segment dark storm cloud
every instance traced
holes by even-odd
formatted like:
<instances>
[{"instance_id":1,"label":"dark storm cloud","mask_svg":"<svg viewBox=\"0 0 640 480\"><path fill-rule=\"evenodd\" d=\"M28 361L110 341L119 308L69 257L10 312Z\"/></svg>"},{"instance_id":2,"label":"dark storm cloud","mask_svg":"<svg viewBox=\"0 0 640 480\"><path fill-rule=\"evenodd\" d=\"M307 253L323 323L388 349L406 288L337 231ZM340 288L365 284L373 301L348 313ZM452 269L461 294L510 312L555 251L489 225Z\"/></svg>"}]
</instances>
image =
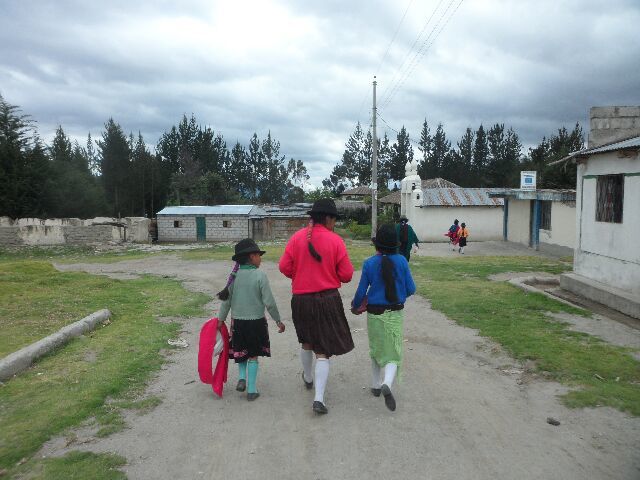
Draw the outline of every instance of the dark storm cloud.
<instances>
[{"instance_id":1,"label":"dark storm cloud","mask_svg":"<svg viewBox=\"0 0 640 480\"><path fill-rule=\"evenodd\" d=\"M305 161L316 185L340 158L346 140L359 120L367 129L370 119L372 75L378 74L380 115L396 130L404 125L416 140L425 116L434 130L440 121L453 145L467 128L500 123L513 127L527 146L535 144L564 125L570 128L578 121L585 127L590 106L638 104L640 97L640 36L637 31L640 9L635 1L598 2L594 1L523 1L489 0L478 2L451 0L420 2L301 2L290 0L275 2L108 2L43 2L5 0L0 21L0 93L38 121L41 135L50 140L58 123L83 144L89 131L98 138L105 122L112 116L128 132L141 132L152 147L163 133L187 115L223 134L230 148L237 140L246 145L254 131L263 139L269 131L281 144L281 153ZM442 32L409 69L410 60L447 7L451 12L460 5ZM383 64L384 54L408 4L407 14ZM379 122L379 134L396 134L383 123ZM388 103L384 97L394 85L399 86Z\"/></svg>"}]
</instances>

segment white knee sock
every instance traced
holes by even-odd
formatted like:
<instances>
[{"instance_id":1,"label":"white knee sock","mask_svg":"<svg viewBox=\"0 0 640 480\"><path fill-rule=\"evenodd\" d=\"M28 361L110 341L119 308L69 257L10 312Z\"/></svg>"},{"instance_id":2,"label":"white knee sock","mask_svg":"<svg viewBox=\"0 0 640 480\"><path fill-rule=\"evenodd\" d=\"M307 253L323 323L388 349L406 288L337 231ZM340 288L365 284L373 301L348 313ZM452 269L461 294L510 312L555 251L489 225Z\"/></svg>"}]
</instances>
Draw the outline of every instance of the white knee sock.
<instances>
[{"instance_id":1,"label":"white knee sock","mask_svg":"<svg viewBox=\"0 0 640 480\"><path fill-rule=\"evenodd\" d=\"M315 396L314 401L318 401L324 403L324 394L327 381L329 373L329 360L325 358L319 358L316 360L315 371Z\"/></svg>"},{"instance_id":2,"label":"white knee sock","mask_svg":"<svg viewBox=\"0 0 640 480\"><path fill-rule=\"evenodd\" d=\"M307 350L301 349L300 353L300 357L303 368L304 378L307 382L311 382L313 379L312 371L313 363L313 350Z\"/></svg>"},{"instance_id":3,"label":"white knee sock","mask_svg":"<svg viewBox=\"0 0 640 480\"><path fill-rule=\"evenodd\" d=\"M461 247L461 252L460 253L464 254L464 248L466 247Z\"/></svg>"},{"instance_id":4,"label":"white knee sock","mask_svg":"<svg viewBox=\"0 0 640 480\"><path fill-rule=\"evenodd\" d=\"M378 389L381 388L381 369L378 363L372 358L371 360L372 372L372 388Z\"/></svg>"},{"instance_id":5,"label":"white knee sock","mask_svg":"<svg viewBox=\"0 0 640 480\"><path fill-rule=\"evenodd\" d=\"M383 384L387 385L390 389L391 388L395 378L397 370L397 365L394 363L387 363L384 369L384 379Z\"/></svg>"}]
</instances>

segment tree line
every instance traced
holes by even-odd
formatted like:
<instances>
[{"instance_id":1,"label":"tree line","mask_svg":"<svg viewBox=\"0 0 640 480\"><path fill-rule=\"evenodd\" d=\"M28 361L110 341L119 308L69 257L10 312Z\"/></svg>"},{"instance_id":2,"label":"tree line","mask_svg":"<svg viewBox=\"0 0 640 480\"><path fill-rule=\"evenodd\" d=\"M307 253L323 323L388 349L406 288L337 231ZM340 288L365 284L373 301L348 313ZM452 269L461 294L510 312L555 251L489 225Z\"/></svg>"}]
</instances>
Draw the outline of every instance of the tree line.
<instances>
[{"instance_id":1,"label":"tree line","mask_svg":"<svg viewBox=\"0 0 640 480\"><path fill-rule=\"evenodd\" d=\"M397 132L396 141L392 144L386 133L378 143L377 155L378 161L378 188L383 191L390 187L396 189L404 176L406 163L415 159L418 163L418 174L424 179L440 177L464 187L519 187L520 170L536 170L538 174L537 188L562 188L575 189L576 165L549 165L555 160L561 159L569 153L584 148L584 136L579 123L570 131L563 127L524 154L522 143L513 128L505 129L504 124L496 124L486 130L482 124L475 130L468 127L454 148L446 135L443 125L439 122L434 133L425 118L415 150L405 125ZM329 177L322 181L324 189L336 195L349 188L361 185L370 185L373 142L371 130L364 132L359 122L346 143L342 158L334 167Z\"/></svg>"},{"instance_id":2,"label":"tree line","mask_svg":"<svg viewBox=\"0 0 640 480\"><path fill-rule=\"evenodd\" d=\"M166 205L213 205L223 203L291 203L304 201L304 185L310 178L302 160L284 157L280 152L280 144L269 132L263 140L254 132L246 147L238 141L229 149L223 135L198 124L193 114L189 119L185 114L179 123L163 133L157 144L154 153L150 151L141 133L126 135L121 126L112 118L106 122L100 139L94 141L89 133L85 146L70 140L60 125L57 129L51 145L46 145L39 136L34 121L0 96L0 216L18 217L70 217L89 218L97 216L152 216Z\"/></svg>"}]
</instances>

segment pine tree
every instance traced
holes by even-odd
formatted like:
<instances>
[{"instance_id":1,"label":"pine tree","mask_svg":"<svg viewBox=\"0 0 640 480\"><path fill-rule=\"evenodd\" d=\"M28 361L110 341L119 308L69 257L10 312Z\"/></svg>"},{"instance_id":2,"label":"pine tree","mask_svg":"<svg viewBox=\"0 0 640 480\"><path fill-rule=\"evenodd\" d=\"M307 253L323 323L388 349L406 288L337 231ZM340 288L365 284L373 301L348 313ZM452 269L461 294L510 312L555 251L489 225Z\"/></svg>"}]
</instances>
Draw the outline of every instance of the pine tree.
<instances>
[{"instance_id":1,"label":"pine tree","mask_svg":"<svg viewBox=\"0 0 640 480\"><path fill-rule=\"evenodd\" d=\"M475 141L473 151L473 163L472 167L473 177L475 180L475 185L472 187L483 187L487 186L487 169L489 153L489 149L486 132L485 132L482 123L477 130L475 136Z\"/></svg>"},{"instance_id":2,"label":"pine tree","mask_svg":"<svg viewBox=\"0 0 640 480\"><path fill-rule=\"evenodd\" d=\"M474 132L468 127L458 143L458 151L456 156L457 174L453 182L461 186L473 187L474 177L472 170L474 146Z\"/></svg>"},{"instance_id":3,"label":"pine tree","mask_svg":"<svg viewBox=\"0 0 640 480\"><path fill-rule=\"evenodd\" d=\"M421 158L418 167L418 173L420 177L425 179L430 178L434 178L438 176L438 173L429 162L432 155L433 144L433 140L431 136L429 127L426 118L423 123L419 144L419 148L421 153Z\"/></svg>"},{"instance_id":4,"label":"pine tree","mask_svg":"<svg viewBox=\"0 0 640 480\"><path fill-rule=\"evenodd\" d=\"M8 104L0 94L0 215L4 215L14 218L29 216L46 216L50 206L50 194L48 190L48 180L50 169L47 153L38 136L34 124L27 115L21 115L19 107Z\"/></svg>"},{"instance_id":5,"label":"pine tree","mask_svg":"<svg viewBox=\"0 0 640 480\"><path fill-rule=\"evenodd\" d=\"M451 143L446 137L442 124L440 122L437 127L435 135L433 136L431 157L428 162L428 171L426 171L434 176L430 178L442 177L450 181L450 176L454 173L453 160L450 155Z\"/></svg>"},{"instance_id":6,"label":"pine tree","mask_svg":"<svg viewBox=\"0 0 640 480\"><path fill-rule=\"evenodd\" d=\"M120 217L125 212L128 207L126 186L130 177L130 157L131 153L129 145L129 141L124 134L120 126L111 117L105 125L105 130L102 135L102 140L98 142L101 176L106 198L110 206L112 215Z\"/></svg>"},{"instance_id":7,"label":"pine tree","mask_svg":"<svg viewBox=\"0 0 640 480\"><path fill-rule=\"evenodd\" d=\"M393 144L392 148L391 161L389 167L389 175L392 180L399 181L405 177L405 169L406 163L413 160L414 153L410 141L409 135L403 125L401 129L398 133L396 143Z\"/></svg>"},{"instance_id":8,"label":"pine tree","mask_svg":"<svg viewBox=\"0 0 640 480\"><path fill-rule=\"evenodd\" d=\"M263 176L259 187L260 193L260 201L264 203L280 203L284 201L287 195L288 187L288 176L284 161L285 156L280 156L280 143L272 138L270 130L267 137L262 143L261 149L266 168L266 175Z\"/></svg>"}]
</instances>

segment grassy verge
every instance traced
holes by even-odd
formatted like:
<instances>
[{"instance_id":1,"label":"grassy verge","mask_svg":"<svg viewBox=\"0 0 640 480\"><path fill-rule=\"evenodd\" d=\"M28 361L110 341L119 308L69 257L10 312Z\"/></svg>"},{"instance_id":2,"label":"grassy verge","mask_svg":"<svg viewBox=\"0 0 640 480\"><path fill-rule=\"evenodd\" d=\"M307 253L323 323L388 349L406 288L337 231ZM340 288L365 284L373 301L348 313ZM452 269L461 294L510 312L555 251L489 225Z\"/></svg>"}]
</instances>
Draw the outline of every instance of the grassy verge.
<instances>
[{"instance_id":1,"label":"grassy verge","mask_svg":"<svg viewBox=\"0 0 640 480\"><path fill-rule=\"evenodd\" d=\"M159 368L163 361L160 350L167 347L166 340L176 335L179 325L158 323L156 316L190 316L202 314L202 306L209 298L205 295L187 292L175 281L147 276L126 282L80 273L58 273L48 262L31 260L22 262L6 261L0 264L0 308L0 327L3 331L2 344L5 351L13 340L7 338L33 328L37 318L45 325L42 331L56 328L59 316L77 317L106 306L113 312L112 323L72 342L39 361L35 366L0 387L0 469L7 468L10 475L29 469L34 472L44 472L40 478L121 478L117 476L95 476L87 473L84 477L53 475L45 473L73 466L84 469L97 462L114 462L113 457L95 456L72 456L50 461L29 459L48 439L90 418L95 418L105 434L123 427L118 408L148 408L158 399L135 402L136 393L140 392L151 373ZM19 300L9 295L17 295L21 288L28 294ZM24 465L16 465L26 458Z\"/></svg>"},{"instance_id":2,"label":"grassy verge","mask_svg":"<svg viewBox=\"0 0 640 480\"><path fill-rule=\"evenodd\" d=\"M569 330L566 325L549 318L546 312L567 312L580 315L585 313L540 294L526 293L505 282L493 282L487 279L488 275L504 272L540 271L558 273L568 268L566 264L538 257L470 257L466 258L417 258L412 268L420 294L431 300L433 308L440 311L458 323L478 330L481 335L491 338L505 347L517 359L535 361L538 370L547 372L547 376L576 389L561 398L565 404L572 407L591 407L605 405L640 416L640 363L631 356L628 349L612 346L590 335Z\"/></svg>"}]
</instances>

